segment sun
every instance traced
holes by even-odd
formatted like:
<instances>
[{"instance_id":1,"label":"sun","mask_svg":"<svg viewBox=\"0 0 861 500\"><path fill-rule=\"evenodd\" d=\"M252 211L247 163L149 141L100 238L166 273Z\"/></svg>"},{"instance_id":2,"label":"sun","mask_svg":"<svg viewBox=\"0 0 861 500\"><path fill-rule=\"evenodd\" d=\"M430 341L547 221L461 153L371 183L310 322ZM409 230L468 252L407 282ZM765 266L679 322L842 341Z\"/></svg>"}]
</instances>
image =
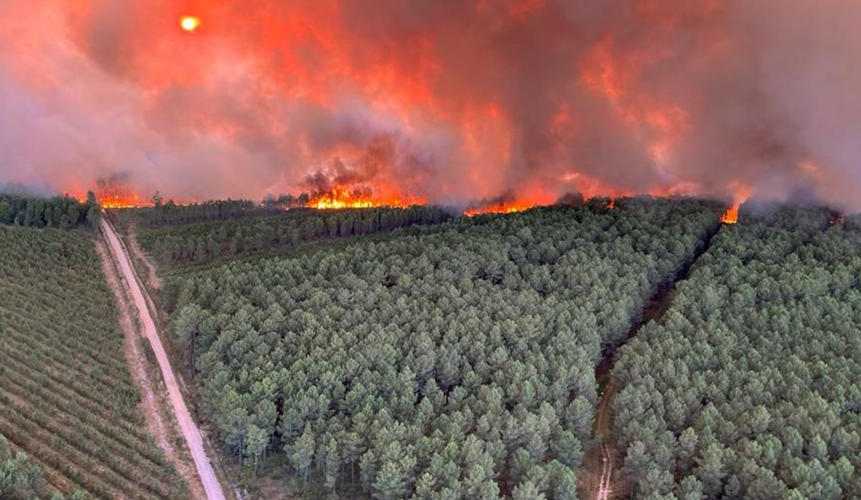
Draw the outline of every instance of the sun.
<instances>
[{"instance_id":1,"label":"sun","mask_svg":"<svg viewBox=\"0 0 861 500\"><path fill-rule=\"evenodd\" d=\"M180 21L180 25L182 29L189 32L193 32L199 27L200 23L200 19L196 17L192 16L183 16Z\"/></svg>"}]
</instances>

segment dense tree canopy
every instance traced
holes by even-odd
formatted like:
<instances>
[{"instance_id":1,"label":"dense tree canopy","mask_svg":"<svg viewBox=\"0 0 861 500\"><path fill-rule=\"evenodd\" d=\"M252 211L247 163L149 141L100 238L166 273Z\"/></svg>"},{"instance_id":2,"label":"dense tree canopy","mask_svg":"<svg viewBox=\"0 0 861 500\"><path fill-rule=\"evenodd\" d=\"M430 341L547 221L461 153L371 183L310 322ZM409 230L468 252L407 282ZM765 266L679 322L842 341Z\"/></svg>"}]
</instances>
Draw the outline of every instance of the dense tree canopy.
<instances>
[{"instance_id":1,"label":"dense tree canopy","mask_svg":"<svg viewBox=\"0 0 861 500\"><path fill-rule=\"evenodd\" d=\"M195 222L218 221L260 215L275 215L278 210L259 207L249 200L216 200L198 203L178 205L172 201L164 202L161 196L157 192L153 199L153 206L124 209L117 211L124 217L132 219L140 226L151 226L185 224Z\"/></svg>"},{"instance_id":2,"label":"dense tree canopy","mask_svg":"<svg viewBox=\"0 0 861 500\"><path fill-rule=\"evenodd\" d=\"M254 467L272 453L281 453L298 478L330 490L361 488L378 498L495 498L503 494L519 498L574 498L577 468L590 435L596 394L594 368L603 348L620 342L658 285L673 276L715 226L720 207L707 201L641 199L618 200L613 210L602 203L539 209L516 215L460 219L427 231L294 257L227 265L189 277L181 293L172 329L181 338L194 343L201 404L218 429L221 440L235 457Z\"/></svg>"},{"instance_id":3,"label":"dense tree canopy","mask_svg":"<svg viewBox=\"0 0 861 500\"><path fill-rule=\"evenodd\" d=\"M639 336L623 348L613 373L625 384L615 401L615 431L627 453L625 465L639 497L674 495L679 498L723 497L732 498L856 498L861 492L861 294L858 283L861 272L861 230L851 220L828 227L829 222L839 222L825 210L785 209L764 213L751 207L741 218L740 224L723 229L708 253L700 259L689 280L680 284L671 308L661 320L647 326Z\"/></svg>"},{"instance_id":4,"label":"dense tree canopy","mask_svg":"<svg viewBox=\"0 0 861 500\"><path fill-rule=\"evenodd\" d=\"M202 262L224 256L248 255L272 248L287 247L300 243L320 239L337 238L386 232L399 228L415 225L440 223L451 218L449 213L434 207L417 206L408 208L381 208L338 210L317 210L300 208L287 211L276 211L276 215L236 218L215 222L204 222L139 228L138 235L141 245L163 263L177 265ZM182 207L182 210L198 210L198 208Z\"/></svg>"},{"instance_id":5,"label":"dense tree canopy","mask_svg":"<svg viewBox=\"0 0 861 500\"><path fill-rule=\"evenodd\" d=\"M86 202L82 203L75 199L67 196L47 198L25 195L5 193L0 193L0 224L12 224L21 226L41 228L46 227L68 229L80 226L97 227L100 214L100 210L95 198L91 193Z\"/></svg>"}]
</instances>

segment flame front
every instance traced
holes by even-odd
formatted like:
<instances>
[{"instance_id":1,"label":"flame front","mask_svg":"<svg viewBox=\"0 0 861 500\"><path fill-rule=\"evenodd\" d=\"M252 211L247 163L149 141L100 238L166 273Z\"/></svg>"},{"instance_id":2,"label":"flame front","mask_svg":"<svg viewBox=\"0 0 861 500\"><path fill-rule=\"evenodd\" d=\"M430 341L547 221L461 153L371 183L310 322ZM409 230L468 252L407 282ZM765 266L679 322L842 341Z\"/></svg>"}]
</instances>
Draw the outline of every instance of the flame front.
<instances>
[{"instance_id":1,"label":"flame front","mask_svg":"<svg viewBox=\"0 0 861 500\"><path fill-rule=\"evenodd\" d=\"M143 207L152 205L150 203L141 199L139 195L131 193L113 193L97 192L96 199L100 206L105 209L117 209ZM79 193L70 195L82 203L86 202L88 196Z\"/></svg>"},{"instance_id":2,"label":"flame front","mask_svg":"<svg viewBox=\"0 0 861 500\"><path fill-rule=\"evenodd\" d=\"M732 187L734 194L732 204L723 213L720 218L720 222L726 224L736 224L739 219L739 213L740 205L746 201L750 197L752 192L751 188L743 183L735 182Z\"/></svg>"},{"instance_id":3,"label":"flame front","mask_svg":"<svg viewBox=\"0 0 861 500\"><path fill-rule=\"evenodd\" d=\"M499 202L468 209L463 212L464 216L471 217L483 214L505 214L521 212L539 206L536 203L523 200L507 202Z\"/></svg>"},{"instance_id":4,"label":"flame front","mask_svg":"<svg viewBox=\"0 0 861 500\"><path fill-rule=\"evenodd\" d=\"M513 192L515 202L467 208L468 214L515 211L550 202L570 191L586 196L667 195L733 196L735 182L744 182L763 195L785 198L804 186L824 198L861 203L855 131L861 108L848 106L861 77L854 73L845 81L826 76L838 74L861 54L853 25L829 21L859 17L861 2L850 2L852 10L822 7L819 2L788 2L780 16L771 16L763 2L619 0L588 0L585 8L572 10L565 1L517 0L414 3L386 0L375 10L344 0L319 2L146 0L39 2L0 2L0 96L13 96L0 128L15 131L7 148L18 163L0 173L0 181L47 182L52 189L67 191L118 171L128 173L135 192L148 194L158 188L181 198L262 197L267 193L318 192L309 205L315 208L402 206L421 201L457 204ZM134 205L140 200L107 197L105 205ZM374 195L353 194L352 186L373 186ZM800 37L793 19L812 23ZM307 183L321 171L327 183Z\"/></svg>"},{"instance_id":5,"label":"flame front","mask_svg":"<svg viewBox=\"0 0 861 500\"><path fill-rule=\"evenodd\" d=\"M133 208L142 206L143 204L137 194L130 197L110 196L103 198L99 198L99 202L102 207L106 209Z\"/></svg>"},{"instance_id":6,"label":"flame front","mask_svg":"<svg viewBox=\"0 0 861 500\"><path fill-rule=\"evenodd\" d=\"M324 210L331 209L390 207L400 208L412 205L420 205L425 203L425 200L417 198L411 199L406 199L399 197L374 197L371 190L365 189L357 189L351 190L340 187L334 187L326 191L314 194L306 205L309 208Z\"/></svg>"},{"instance_id":7,"label":"flame front","mask_svg":"<svg viewBox=\"0 0 861 500\"><path fill-rule=\"evenodd\" d=\"M735 204L724 211L720 219L721 223L726 224L735 224L738 222L739 208L739 204Z\"/></svg>"}]
</instances>

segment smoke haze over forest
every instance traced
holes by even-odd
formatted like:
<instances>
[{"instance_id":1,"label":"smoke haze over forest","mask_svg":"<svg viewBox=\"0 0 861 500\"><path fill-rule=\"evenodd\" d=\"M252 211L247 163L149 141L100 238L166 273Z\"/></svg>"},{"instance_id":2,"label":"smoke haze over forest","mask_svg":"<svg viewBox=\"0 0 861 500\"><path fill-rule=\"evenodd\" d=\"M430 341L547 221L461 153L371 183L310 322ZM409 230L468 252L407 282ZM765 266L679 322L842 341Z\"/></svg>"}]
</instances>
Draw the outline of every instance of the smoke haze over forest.
<instances>
[{"instance_id":1,"label":"smoke haze over forest","mask_svg":"<svg viewBox=\"0 0 861 500\"><path fill-rule=\"evenodd\" d=\"M144 196L158 190L176 198L251 197L339 186L372 188L375 194L449 203L507 194L548 203L567 191L594 194L698 194L736 198L752 195L819 198L851 209L861 209L861 97L861 38L858 34L861 3L855 0L644 0L380 1L2 0L0 14L0 181L78 194L96 186L99 179L119 178ZM180 18L195 15L201 23L193 32L181 29Z\"/></svg>"}]
</instances>

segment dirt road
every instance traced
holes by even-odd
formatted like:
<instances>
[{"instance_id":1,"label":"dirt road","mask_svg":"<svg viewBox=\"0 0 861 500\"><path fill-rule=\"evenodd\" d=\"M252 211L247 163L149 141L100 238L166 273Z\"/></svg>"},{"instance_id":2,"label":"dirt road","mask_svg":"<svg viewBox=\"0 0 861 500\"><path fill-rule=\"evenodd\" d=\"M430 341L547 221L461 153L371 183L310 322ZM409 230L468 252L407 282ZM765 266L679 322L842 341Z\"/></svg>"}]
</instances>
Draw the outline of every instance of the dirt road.
<instances>
[{"instance_id":1,"label":"dirt road","mask_svg":"<svg viewBox=\"0 0 861 500\"><path fill-rule=\"evenodd\" d=\"M599 403L596 408L595 433L601 442L601 474L596 496L596 500L609 500L619 479L614 477L614 463L617 459L613 445L611 404L616 392L616 381L610 378L603 391Z\"/></svg>"},{"instance_id":2,"label":"dirt road","mask_svg":"<svg viewBox=\"0 0 861 500\"><path fill-rule=\"evenodd\" d=\"M210 461L205 452L199 430L192 419L186 406L167 356L157 332L156 326L149 311L145 297L132 268L128 254L110 223L104 217L101 223L102 232L122 275L128 283L131 294L139 314L140 324L153 349L167 389L170 402L193 459L208 499L213 500L223 500L225 497Z\"/></svg>"},{"instance_id":3,"label":"dirt road","mask_svg":"<svg viewBox=\"0 0 861 500\"><path fill-rule=\"evenodd\" d=\"M612 491L611 485L612 469L613 457L610 446L606 443L602 445L603 451L603 464L602 475L597 496L597 500L608 500L609 496Z\"/></svg>"},{"instance_id":4,"label":"dirt road","mask_svg":"<svg viewBox=\"0 0 861 500\"><path fill-rule=\"evenodd\" d=\"M596 368L595 380L604 385L597 406L593 432L600 441L600 447L591 448L584 458L584 467L581 471L580 480L581 497L591 496L594 490L596 500L604 500L630 496L629 478L619 473L619 469L622 464L622 458L615 447L612 433L613 427L613 410L612 403L619 389L617 380L613 378L613 369L620 344L606 354ZM683 264L676 274L659 286L647 303L640 319L633 324L622 344L626 343L636 336L641 328L653 320L660 320L671 305L674 291L679 282L687 280L697 260L706 253L723 225L717 223L704 234L701 242L694 251L694 255ZM600 467L600 478L595 484L596 472Z\"/></svg>"}]
</instances>

